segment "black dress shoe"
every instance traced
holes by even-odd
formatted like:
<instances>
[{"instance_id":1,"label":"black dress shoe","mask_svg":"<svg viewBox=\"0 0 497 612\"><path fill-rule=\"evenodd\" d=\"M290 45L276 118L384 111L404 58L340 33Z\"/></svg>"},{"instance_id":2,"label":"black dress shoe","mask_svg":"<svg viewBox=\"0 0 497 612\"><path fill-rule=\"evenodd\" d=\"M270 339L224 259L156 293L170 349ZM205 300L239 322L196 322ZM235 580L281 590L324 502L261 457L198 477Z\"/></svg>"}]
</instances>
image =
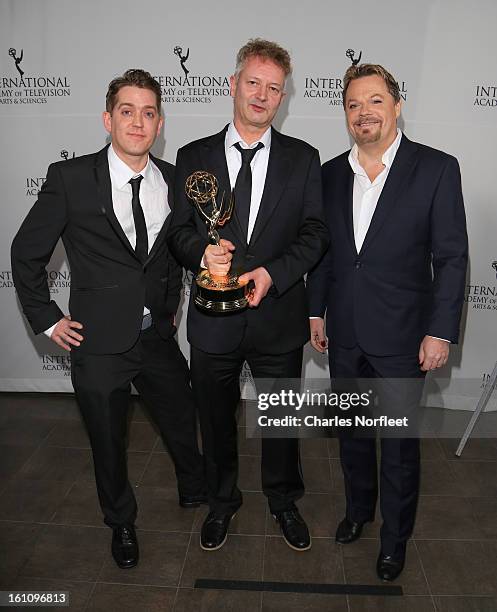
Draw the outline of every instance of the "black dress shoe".
<instances>
[{"instance_id":1,"label":"black dress shoe","mask_svg":"<svg viewBox=\"0 0 497 612\"><path fill-rule=\"evenodd\" d=\"M337 528L335 539L337 543L344 544L352 543L356 540L361 536L362 530L364 523L362 522L356 522L350 521L345 517L340 523Z\"/></svg>"},{"instance_id":2,"label":"black dress shoe","mask_svg":"<svg viewBox=\"0 0 497 612\"><path fill-rule=\"evenodd\" d=\"M200 545L203 550L212 551L220 549L224 544L227 538L227 533L230 522L234 515L220 515L213 512L210 512L204 521L201 529L200 540Z\"/></svg>"},{"instance_id":3,"label":"black dress shoe","mask_svg":"<svg viewBox=\"0 0 497 612\"><path fill-rule=\"evenodd\" d=\"M122 569L129 568L136 566L138 562L139 554L138 544L134 527L128 527L122 526L113 528L112 547L111 547L113 557L117 565Z\"/></svg>"},{"instance_id":4,"label":"black dress shoe","mask_svg":"<svg viewBox=\"0 0 497 612\"><path fill-rule=\"evenodd\" d=\"M287 544L293 549L299 551L308 550L311 546L311 538L306 524L296 508L289 510L273 514L274 519L279 523L283 536Z\"/></svg>"},{"instance_id":5,"label":"black dress shoe","mask_svg":"<svg viewBox=\"0 0 497 612\"><path fill-rule=\"evenodd\" d=\"M179 505L184 508L197 508L202 504L206 504L208 500L206 494L203 493L198 495L179 495Z\"/></svg>"},{"instance_id":6,"label":"black dress shoe","mask_svg":"<svg viewBox=\"0 0 497 612\"><path fill-rule=\"evenodd\" d=\"M385 555L380 552L377 562L376 567L377 574L380 579L384 581L394 581L400 574L404 567L405 555L398 556L394 557L389 555Z\"/></svg>"}]
</instances>

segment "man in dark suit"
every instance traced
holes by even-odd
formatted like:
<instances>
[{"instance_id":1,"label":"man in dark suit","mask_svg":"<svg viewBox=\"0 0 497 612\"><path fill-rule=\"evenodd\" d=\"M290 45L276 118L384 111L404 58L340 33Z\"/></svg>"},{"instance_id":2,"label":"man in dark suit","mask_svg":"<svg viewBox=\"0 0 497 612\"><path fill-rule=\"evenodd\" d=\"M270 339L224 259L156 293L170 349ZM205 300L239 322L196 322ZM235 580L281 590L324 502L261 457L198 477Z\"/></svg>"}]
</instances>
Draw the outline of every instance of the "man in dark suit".
<instances>
[{"instance_id":1,"label":"man in dark suit","mask_svg":"<svg viewBox=\"0 0 497 612\"><path fill-rule=\"evenodd\" d=\"M247 361L255 379L300 379L303 346L309 338L308 315L303 276L317 263L327 244L327 234L322 213L319 153L306 143L279 133L270 126L284 96L285 80L291 69L289 54L277 44L255 38L238 52L236 72L231 79L231 94L234 100L234 120L218 134L190 143L178 151L175 194L177 203L168 233L169 247L183 265L196 273L202 264L214 275L225 275L230 269L246 271L241 280L252 280L255 285L248 309L233 314L211 315L200 310L194 303L196 287L194 283L188 313L188 336L191 346L192 383L198 401L209 492L210 511L201 530L201 548L214 551L224 545L230 520L242 503L242 495L237 486L238 467L236 409L240 398L239 377L243 362ZM298 551L311 547L308 530L294 503L304 492L299 460L298 440L262 438L262 484L272 514L279 523L287 544ZM219 200L224 191L226 198L234 188L235 211L230 221L220 229L221 246L209 245L206 225L185 195L185 180L195 170L204 170L215 175L219 183Z\"/></svg>"},{"instance_id":2,"label":"man in dark suit","mask_svg":"<svg viewBox=\"0 0 497 612\"><path fill-rule=\"evenodd\" d=\"M467 237L459 168L456 158L440 151L410 141L396 128L401 106L398 83L382 66L365 64L350 67L344 78L344 104L348 128L355 142L353 148L323 165L324 206L331 237L330 249L308 279L311 320L311 344L323 353L328 344L324 329L325 312L331 375L335 378L358 378L421 379L412 392L419 397L425 372L441 367L447 362L450 343L457 343L464 289L467 258ZM377 571L380 578L392 581L404 567L406 541L412 535L419 489L419 439L391 438L381 439L380 501L383 521ZM336 541L349 544L359 537L364 523L373 520L378 490L375 437L341 436L340 449L346 491L346 516L337 528Z\"/></svg>"},{"instance_id":3,"label":"man in dark suit","mask_svg":"<svg viewBox=\"0 0 497 612\"><path fill-rule=\"evenodd\" d=\"M131 384L135 385L150 411L174 462L181 506L196 507L205 500L202 461L197 446L194 403L187 364L176 343L174 319L182 284L182 270L168 251L165 236L173 203L174 166L148 154L162 126L160 85L144 70L129 70L109 84L103 122L112 139L111 145L96 153L51 165L37 201L23 223L12 245L13 277L23 310L35 334L45 332L57 344L71 353L73 387L91 440L98 494L105 521L113 530L112 553L119 567L133 567L138 562L138 547L134 525L137 512L135 497L127 476L126 453L127 417ZM61 236L71 268L70 314L66 316L50 298L45 268Z\"/></svg>"}]
</instances>

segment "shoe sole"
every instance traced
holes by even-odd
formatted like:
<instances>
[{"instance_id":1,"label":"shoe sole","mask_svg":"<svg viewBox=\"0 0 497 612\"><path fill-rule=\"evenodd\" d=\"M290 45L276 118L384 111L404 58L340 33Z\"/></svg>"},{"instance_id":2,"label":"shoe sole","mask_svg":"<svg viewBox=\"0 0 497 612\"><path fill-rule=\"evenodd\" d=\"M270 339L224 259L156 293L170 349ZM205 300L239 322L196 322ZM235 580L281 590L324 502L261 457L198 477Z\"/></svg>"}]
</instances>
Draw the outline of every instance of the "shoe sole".
<instances>
[{"instance_id":1,"label":"shoe sole","mask_svg":"<svg viewBox=\"0 0 497 612\"><path fill-rule=\"evenodd\" d=\"M226 542L228 534L228 530L223 541L216 547L205 547L202 545L201 534L200 537L200 548L203 550L208 552L213 551L219 550ZM230 521L236 516L236 512L231 516Z\"/></svg>"},{"instance_id":2,"label":"shoe sole","mask_svg":"<svg viewBox=\"0 0 497 612\"><path fill-rule=\"evenodd\" d=\"M280 529L280 531L285 542L291 549L296 551L299 552L303 552L309 550L312 546L312 539L310 542L308 546L304 548L299 548L292 545L286 538L275 516L273 514L272 516L273 518L278 525Z\"/></svg>"}]
</instances>

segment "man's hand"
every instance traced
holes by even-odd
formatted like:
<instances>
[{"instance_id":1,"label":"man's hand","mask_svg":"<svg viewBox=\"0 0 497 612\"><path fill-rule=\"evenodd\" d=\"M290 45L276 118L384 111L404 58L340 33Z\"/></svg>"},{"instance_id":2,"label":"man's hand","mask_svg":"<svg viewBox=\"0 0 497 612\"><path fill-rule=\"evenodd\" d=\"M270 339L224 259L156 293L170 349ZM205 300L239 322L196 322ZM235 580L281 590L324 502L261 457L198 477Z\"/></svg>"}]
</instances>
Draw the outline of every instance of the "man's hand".
<instances>
[{"instance_id":1,"label":"man's hand","mask_svg":"<svg viewBox=\"0 0 497 612\"><path fill-rule=\"evenodd\" d=\"M67 315L57 323L50 337L57 345L68 351L72 350L69 344L76 346L80 346L80 344L83 340L83 336L82 336L74 330L83 328L82 324L76 321L72 321L70 315Z\"/></svg>"},{"instance_id":2,"label":"man's hand","mask_svg":"<svg viewBox=\"0 0 497 612\"><path fill-rule=\"evenodd\" d=\"M252 280L256 286L249 291L248 299L249 307L257 307L268 292L273 283L271 277L268 272L264 267L259 267L240 276L240 282L248 282Z\"/></svg>"},{"instance_id":3,"label":"man's hand","mask_svg":"<svg viewBox=\"0 0 497 612\"><path fill-rule=\"evenodd\" d=\"M309 321L310 322L311 344L315 350L321 353L325 353L328 347L328 340L325 334L324 327L324 318L310 318Z\"/></svg>"},{"instance_id":4,"label":"man's hand","mask_svg":"<svg viewBox=\"0 0 497 612\"><path fill-rule=\"evenodd\" d=\"M232 253L235 249L235 246L230 241L223 239L220 240L220 245L208 245L205 250L203 258L203 263L211 275L216 276L223 276L227 275L231 267Z\"/></svg>"},{"instance_id":5,"label":"man's hand","mask_svg":"<svg viewBox=\"0 0 497 612\"><path fill-rule=\"evenodd\" d=\"M425 336L421 344L419 352L419 361L421 370L424 371L434 370L443 366L447 363L449 352L449 347L450 343L448 341L442 340L429 336Z\"/></svg>"}]
</instances>

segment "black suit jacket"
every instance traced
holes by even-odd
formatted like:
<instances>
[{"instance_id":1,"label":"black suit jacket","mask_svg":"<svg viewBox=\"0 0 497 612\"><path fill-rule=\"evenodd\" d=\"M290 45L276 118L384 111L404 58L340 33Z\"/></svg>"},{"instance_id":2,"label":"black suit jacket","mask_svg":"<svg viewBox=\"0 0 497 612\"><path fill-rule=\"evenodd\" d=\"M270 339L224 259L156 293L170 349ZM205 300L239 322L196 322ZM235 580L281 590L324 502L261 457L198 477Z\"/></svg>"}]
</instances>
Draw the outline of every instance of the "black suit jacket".
<instances>
[{"instance_id":1,"label":"black suit jacket","mask_svg":"<svg viewBox=\"0 0 497 612\"><path fill-rule=\"evenodd\" d=\"M256 350L268 354L285 353L303 345L309 338L308 314L304 283L304 276L320 258L328 242L321 201L321 181L318 152L305 142L283 135L273 129L266 180L258 215L249 245L242 234L235 211L230 221L219 230L220 236L233 242L236 248L231 269L243 272L263 266L267 269L274 283L259 307L232 314L212 315L202 312L193 304L196 288L193 282L188 315L188 339L192 345L206 352L227 353L237 348L243 337L246 329ZM172 252L184 266L197 273L208 241L206 225L185 194L185 181L190 174L197 170L205 170L215 175L219 184L218 203L223 193L229 198L231 189L224 147L226 128L218 134L190 143L178 151L176 166L175 195L176 205L168 233L168 241Z\"/></svg>"},{"instance_id":2,"label":"black suit jacket","mask_svg":"<svg viewBox=\"0 0 497 612\"><path fill-rule=\"evenodd\" d=\"M64 244L71 271L71 284L69 309L72 319L82 323L84 340L78 350L89 353L102 354L120 353L132 347L140 332L144 304L149 308L158 332L165 338L176 332L171 319L178 306L183 271L168 252L165 236L170 214L155 241L145 265L138 260L114 213L106 147L97 153L55 163L49 167L46 180L35 203L23 223L12 244L12 263L14 283L25 314L34 332L39 333L49 328L64 315L50 297L45 268L60 237ZM169 205L172 210L174 166L152 156L153 161L162 173L169 190Z\"/></svg>"},{"instance_id":3,"label":"black suit jacket","mask_svg":"<svg viewBox=\"0 0 497 612\"><path fill-rule=\"evenodd\" d=\"M459 167L456 159L448 154L411 141L403 136L380 197L361 250L357 253L354 240L352 195L354 176L346 152L323 165L324 206L331 237L331 245L326 255L308 278L308 291L311 316L327 316L327 333L330 341L349 348L358 343L365 352L377 355L406 354L417 351L424 336L429 335L457 342L464 290L467 261L467 236Z\"/></svg>"}]
</instances>

